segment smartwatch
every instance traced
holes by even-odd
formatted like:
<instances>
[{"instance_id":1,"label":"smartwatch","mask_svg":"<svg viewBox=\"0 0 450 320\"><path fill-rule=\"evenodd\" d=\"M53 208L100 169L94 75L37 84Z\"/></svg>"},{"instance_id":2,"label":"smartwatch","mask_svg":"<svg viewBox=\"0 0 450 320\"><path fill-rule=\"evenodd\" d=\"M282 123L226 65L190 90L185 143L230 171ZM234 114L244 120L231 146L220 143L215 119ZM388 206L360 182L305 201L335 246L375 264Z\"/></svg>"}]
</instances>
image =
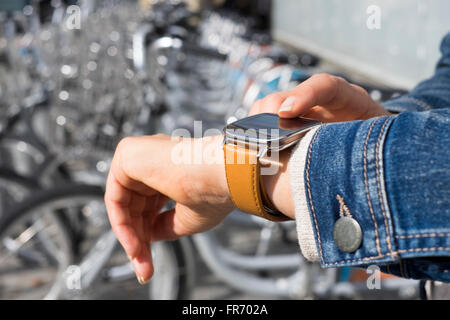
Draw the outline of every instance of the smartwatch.
<instances>
[{"instance_id":1,"label":"smartwatch","mask_svg":"<svg viewBox=\"0 0 450 320\"><path fill-rule=\"evenodd\" d=\"M241 119L227 125L224 129L224 136L223 147L225 162L226 177L231 199L239 210L273 221L284 221L290 219L277 210L269 199L265 191L262 178L262 174L275 174L279 167L278 156L280 151L289 148L298 142L309 130L321 125L319 121L303 118L284 119L275 114L263 113Z\"/></svg>"}]
</instances>

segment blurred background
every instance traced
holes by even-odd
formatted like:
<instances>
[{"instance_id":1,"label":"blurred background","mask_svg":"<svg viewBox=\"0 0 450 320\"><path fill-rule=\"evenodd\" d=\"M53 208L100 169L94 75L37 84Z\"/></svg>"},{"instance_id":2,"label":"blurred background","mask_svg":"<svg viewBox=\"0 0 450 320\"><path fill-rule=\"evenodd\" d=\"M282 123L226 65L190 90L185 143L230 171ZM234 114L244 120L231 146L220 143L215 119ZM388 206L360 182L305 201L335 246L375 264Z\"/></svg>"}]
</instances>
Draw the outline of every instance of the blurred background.
<instances>
[{"instance_id":1,"label":"blurred background","mask_svg":"<svg viewBox=\"0 0 450 320\"><path fill-rule=\"evenodd\" d=\"M245 117L253 102L273 92L292 88L316 73L323 72L339 75L366 88L374 100L381 102L403 94L419 81L430 75L439 56L439 40L450 28L450 2L441 0L364 1L258 0L121 1L117 0L1 0L0 5L0 299L391 299L419 299L420 282L381 274L375 269L366 270L353 268L323 269L304 260L299 251L294 222L274 223L236 211L219 227L210 232L170 242L154 243L152 247L156 271L149 285L140 286L127 259L111 231L103 202L104 185L115 146L125 136L161 133L170 134L179 127L194 132L194 120L201 120L203 131L211 128L222 129L226 123ZM366 23L379 8L379 26ZM367 10L370 5L376 5L375 11Z\"/></svg>"}]
</instances>

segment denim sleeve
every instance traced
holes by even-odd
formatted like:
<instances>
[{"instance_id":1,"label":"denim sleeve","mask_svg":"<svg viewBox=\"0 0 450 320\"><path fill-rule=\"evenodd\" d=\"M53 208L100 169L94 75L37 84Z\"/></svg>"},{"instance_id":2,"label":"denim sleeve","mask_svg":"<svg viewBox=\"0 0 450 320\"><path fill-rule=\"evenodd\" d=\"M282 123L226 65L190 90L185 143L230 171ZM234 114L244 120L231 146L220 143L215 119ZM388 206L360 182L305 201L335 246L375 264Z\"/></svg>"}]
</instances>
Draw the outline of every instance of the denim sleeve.
<instances>
[{"instance_id":1,"label":"denim sleeve","mask_svg":"<svg viewBox=\"0 0 450 320\"><path fill-rule=\"evenodd\" d=\"M417 112L403 112L395 116L374 118L369 120L338 123L324 125L316 132L308 149L304 173L305 189L320 263L324 267L355 266L366 267L373 264L381 266L382 270L408 278L431 279L450 282L450 108L446 108ZM356 251L350 253L341 251L336 244L333 234L333 228L343 211L358 222L362 230L362 244Z\"/></svg>"},{"instance_id":2,"label":"denim sleeve","mask_svg":"<svg viewBox=\"0 0 450 320\"><path fill-rule=\"evenodd\" d=\"M442 54L441 58L438 63L434 74L431 78L420 83L406 95L388 101L382 104L386 109L393 112L414 111L425 111L440 108L447 108L450 104L450 32L442 40L440 49Z\"/></svg>"}]
</instances>

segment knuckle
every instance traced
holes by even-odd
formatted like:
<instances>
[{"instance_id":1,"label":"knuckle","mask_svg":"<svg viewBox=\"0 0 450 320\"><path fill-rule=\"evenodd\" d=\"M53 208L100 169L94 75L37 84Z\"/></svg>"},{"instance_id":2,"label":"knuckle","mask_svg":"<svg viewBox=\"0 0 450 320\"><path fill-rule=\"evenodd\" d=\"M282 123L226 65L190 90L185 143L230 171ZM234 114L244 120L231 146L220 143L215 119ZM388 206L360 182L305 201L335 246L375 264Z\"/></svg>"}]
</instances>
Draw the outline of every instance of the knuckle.
<instances>
[{"instance_id":1,"label":"knuckle","mask_svg":"<svg viewBox=\"0 0 450 320\"><path fill-rule=\"evenodd\" d=\"M311 79L319 80L323 80L329 77L329 74L325 73L318 73L313 75L312 74Z\"/></svg>"},{"instance_id":2,"label":"knuckle","mask_svg":"<svg viewBox=\"0 0 450 320\"><path fill-rule=\"evenodd\" d=\"M161 133L157 133L157 134L152 135L152 138L159 139L165 139L167 136L166 135Z\"/></svg>"},{"instance_id":3,"label":"knuckle","mask_svg":"<svg viewBox=\"0 0 450 320\"><path fill-rule=\"evenodd\" d=\"M341 77L335 77L336 84L335 87L336 94L341 91L345 88L346 88L350 87L350 83L345 79Z\"/></svg>"},{"instance_id":4,"label":"knuckle","mask_svg":"<svg viewBox=\"0 0 450 320\"><path fill-rule=\"evenodd\" d=\"M318 74L319 79L325 84L326 91L329 92L329 99L330 101L334 99L339 93L346 84L347 86L347 81L343 78L325 73L320 73L322 74Z\"/></svg>"},{"instance_id":5,"label":"knuckle","mask_svg":"<svg viewBox=\"0 0 450 320\"><path fill-rule=\"evenodd\" d=\"M305 95L306 95L312 99L315 97L316 97L316 89L313 83L308 82L304 82L298 86L298 89L301 89L302 94Z\"/></svg>"},{"instance_id":6,"label":"knuckle","mask_svg":"<svg viewBox=\"0 0 450 320\"><path fill-rule=\"evenodd\" d=\"M266 98L270 101L281 100L281 94L278 92L273 93L269 94Z\"/></svg>"},{"instance_id":7,"label":"knuckle","mask_svg":"<svg viewBox=\"0 0 450 320\"><path fill-rule=\"evenodd\" d=\"M348 83L348 82L345 78L338 76L334 76L332 77L336 79L335 80L341 83Z\"/></svg>"},{"instance_id":8,"label":"knuckle","mask_svg":"<svg viewBox=\"0 0 450 320\"><path fill-rule=\"evenodd\" d=\"M198 192L198 186L201 182L196 180L194 184L188 172L184 170L181 171L181 172L176 179L177 179L177 184L179 187L178 191L179 193L177 196L177 201L184 204L189 204L192 196Z\"/></svg>"},{"instance_id":9,"label":"knuckle","mask_svg":"<svg viewBox=\"0 0 450 320\"><path fill-rule=\"evenodd\" d=\"M134 137L126 137L121 139L116 148L116 150L114 156L113 162L126 173L130 172L129 171L130 161L129 162L131 152L131 148L136 138Z\"/></svg>"},{"instance_id":10,"label":"knuckle","mask_svg":"<svg viewBox=\"0 0 450 320\"><path fill-rule=\"evenodd\" d=\"M336 77L332 75L325 73L320 73L313 76L319 81L327 83L327 84L336 85L338 84L338 77Z\"/></svg>"},{"instance_id":11,"label":"knuckle","mask_svg":"<svg viewBox=\"0 0 450 320\"><path fill-rule=\"evenodd\" d=\"M116 148L116 153L120 153L127 149L128 149L132 142L134 138L132 137L125 137L120 140Z\"/></svg>"},{"instance_id":12,"label":"knuckle","mask_svg":"<svg viewBox=\"0 0 450 320\"><path fill-rule=\"evenodd\" d=\"M364 88L360 86L355 84L351 84L352 87L357 91L364 96L370 97L368 96L370 96L368 92Z\"/></svg>"}]
</instances>

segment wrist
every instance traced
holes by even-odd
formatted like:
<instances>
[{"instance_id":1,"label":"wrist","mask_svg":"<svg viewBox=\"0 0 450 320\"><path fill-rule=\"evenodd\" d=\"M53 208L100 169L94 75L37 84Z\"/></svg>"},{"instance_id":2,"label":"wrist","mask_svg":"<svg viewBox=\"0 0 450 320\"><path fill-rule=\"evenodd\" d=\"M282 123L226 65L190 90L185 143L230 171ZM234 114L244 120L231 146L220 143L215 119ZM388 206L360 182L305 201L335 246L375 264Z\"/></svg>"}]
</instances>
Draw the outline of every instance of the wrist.
<instances>
[{"instance_id":1,"label":"wrist","mask_svg":"<svg viewBox=\"0 0 450 320\"><path fill-rule=\"evenodd\" d=\"M263 182L266 193L272 203L276 209L291 219L295 219L295 211L290 188L290 184L289 173L287 169L291 153L291 148L281 151L279 154L279 167L276 173L271 175L262 175Z\"/></svg>"},{"instance_id":2,"label":"wrist","mask_svg":"<svg viewBox=\"0 0 450 320\"><path fill-rule=\"evenodd\" d=\"M222 147L223 138L222 134L217 136L210 136L199 139L202 146L203 158L202 164L200 170L200 176L197 181L202 185L201 187L205 195L209 195L217 199L221 199L220 201L227 205L234 207L230 195L226 178L224 154Z\"/></svg>"}]
</instances>

